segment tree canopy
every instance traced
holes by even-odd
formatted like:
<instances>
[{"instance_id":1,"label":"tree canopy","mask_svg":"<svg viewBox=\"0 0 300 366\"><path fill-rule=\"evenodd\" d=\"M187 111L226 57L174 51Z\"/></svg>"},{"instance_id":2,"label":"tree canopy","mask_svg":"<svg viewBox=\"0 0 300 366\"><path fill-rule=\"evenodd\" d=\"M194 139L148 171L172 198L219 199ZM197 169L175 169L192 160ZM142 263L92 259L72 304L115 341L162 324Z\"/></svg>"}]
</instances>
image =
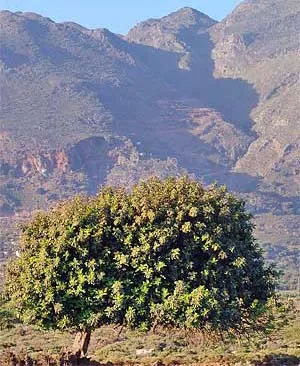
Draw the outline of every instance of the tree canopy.
<instances>
[{"instance_id":1,"label":"tree canopy","mask_svg":"<svg viewBox=\"0 0 300 366\"><path fill-rule=\"evenodd\" d=\"M23 228L20 257L9 263L6 279L6 293L24 322L47 328L75 328L79 331L86 331L105 324L120 324L144 330L160 325L190 328L199 328L208 325L216 329L238 328L244 322L254 321L261 313L274 291L274 274L272 269L265 267L261 251L253 238L251 216L246 212L244 202L228 192L226 188L213 186L205 190L199 182L186 178L169 178L163 181L155 178L135 186L130 193L120 188L103 187L95 198L79 197L60 205L47 212L39 213Z\"/></svg>"}]
</instances>

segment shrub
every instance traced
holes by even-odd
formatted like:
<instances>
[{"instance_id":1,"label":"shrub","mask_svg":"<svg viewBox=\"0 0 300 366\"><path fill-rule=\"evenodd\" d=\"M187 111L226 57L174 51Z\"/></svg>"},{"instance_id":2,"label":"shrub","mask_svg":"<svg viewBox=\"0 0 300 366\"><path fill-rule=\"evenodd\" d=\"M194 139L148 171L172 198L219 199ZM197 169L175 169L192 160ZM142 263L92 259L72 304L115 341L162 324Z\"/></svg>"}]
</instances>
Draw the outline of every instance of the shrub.
<instances>
[{"instance_id":1,"label":"shrub","mask_svg":"<svg viewBox=\"0 0 300 366\"><path fill-rule=\"evenodd\" d=\"M13 260L8 267L6 282L6 294L15 307L21 320L46 328L74 328L78 330L74 352L86 354L91 330L100 325L115 323L146 330L157 325L165 325L188 328L200 328L208 325L216 329L238 328L245 323L251 324L266 311L267 302L274 294L274 273L272 269L265 268L261 252L253 237L251 217L245 210L244 202L236 198L223 187L205 189L197 182L186 178L161 180L153 178L136 186L130 194L123 190L109 187L103 188L95 198L78 198L60 205L49 212L36 215L23 229L20 258Z\"/></svg>"}]
</instances>

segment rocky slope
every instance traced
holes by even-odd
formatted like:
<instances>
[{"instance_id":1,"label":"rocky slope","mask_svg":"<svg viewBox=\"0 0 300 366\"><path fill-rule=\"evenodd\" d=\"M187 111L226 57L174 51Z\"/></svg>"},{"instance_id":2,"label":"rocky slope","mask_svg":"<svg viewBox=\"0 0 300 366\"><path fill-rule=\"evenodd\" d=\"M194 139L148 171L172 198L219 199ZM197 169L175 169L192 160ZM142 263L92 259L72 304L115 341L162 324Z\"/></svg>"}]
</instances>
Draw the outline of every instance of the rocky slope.
<instances>
[{"instance_id":1,"label":"rocky slope","mask_svg":"<svg viewBox=\"0 0 300 366\"><path fill-rule=\"evenodd\" d=\"M185 8L160 19L153 19L140 23L125 36L116 35L105 29L90 30L73 23L55 23L49 19L33 13L13 13L6 11L0 12L1 35L0 70L1 96L0 145L0 216L2 256L6 256L15 241L15 222L21 221L35 209L47 207L55 202L81 192L95 193L99 184L130 184L142 177L147 177L155 172L161 176L179 174L185 171L194 174L206 184L216 180L227 185L247 199L250 208L256 215L258 238L275 256L288 246L299 245L300 188L299 109L299 51L300 13L297 0L246 0L220 23L191 8Z\"/></svg>"},{"instance_id":2,"label":"rocky slope","mask_svg":"<svg viewBox=\"0 0 300 366\"><path fill-rule=\"evenodd\" d=\"M256 212L257 235L269 250L270 255L275 255L284 268L293 267L296 274L299 268L300 220L300 202L299 198L300 188L300 117L299 113L300 93L300 4L294 0L250 0L244 2L222 22L209 31L215 43L213 54L216 77L227 78L240 78L253 85L259 97L257 105L251 111L250 115L254 123L253 130L256 136L245 153L235 164L233 171L259 177L259 186L248 198ZM265 210L257 209L258 205Z\"/></svg>"}]
</instances>

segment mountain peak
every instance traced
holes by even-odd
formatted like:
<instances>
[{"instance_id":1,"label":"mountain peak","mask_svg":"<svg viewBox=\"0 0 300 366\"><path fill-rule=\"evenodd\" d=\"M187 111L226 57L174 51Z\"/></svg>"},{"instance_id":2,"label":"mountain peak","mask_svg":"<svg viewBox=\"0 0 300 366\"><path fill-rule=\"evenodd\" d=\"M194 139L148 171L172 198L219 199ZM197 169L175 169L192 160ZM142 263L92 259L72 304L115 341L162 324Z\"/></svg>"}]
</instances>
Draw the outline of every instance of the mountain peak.
<instances>
[{"instance_id":1,"label":"mountain peak","mask_svg":"<svg viewBox=\"0 0 300 366\"><path fill-rule=\"evenodd\" d=\"M13 29L18 26L21 33L27 28L28 24L42 24L46 26L55 24L53 20L47 17L45 17L37 13L31 12L20 12L22 11L13 12L6 10L0 10L0 21L3 26L5 34L11 30L13 31Z\"/></svg>"},{"instance_id":2,"label":"mountain peak","mask_svg":"<svg viewBox=\"0 0 300 366\"><path fill-rule=\"evenodd\" d=\"M212 23L216 23L216 21L211 18L207 15L193 8L189 7L183 7L176 11L171 13L168 15L162 18L163 19L172 19L180 21L194 21L198 23L200 23L204 21L211 21Z\"/></svg>"},{"instance_id":3,"label":"mountain peak","mask_svg":"<svg viewBox=\"0 0 300 366\"><path fill-rule=\"evenodd\" d=\"M193 27L204 28L206 29L217 22L211 18L207 15L193 8L189 7L183 7L178 10L171 13L164 17L155 19L153 18L149 19L138 24L133 29L140 26L146 25L148 26L152 24L154 25L161 24L165 27L172 29L178 29L183 27L188 28Z\"/></svg>"},{"instance_id":4,"label":"mountain peak","mask_svg":"<svg viewBox=\"0 0 300 366\"><path fill-rule=\"evenodd\" d=\"M184 7L172 13L161 19L162 22L168 23L172 26L179 29L183 27L186 28L199 31L207 30L207 29L218 22L211 18L207 15L193 8L189 7Z\"/></svg>"},{"instance_id":5,"label":"mountain peak","mask_svg":"<svg viewBox=\"0 0 300 366\"><path fill-rule=\"evenodd\" d=\"M188 7L184 7L159 19L150 19L140 23L131 29L127 35L129 41L167 50L178 51L180 52L184 50L184 44L182 42L182 34L187 32L194 35L205 32L209 28L217 23L215 20L195 9Z\"/></svg>"}]
</instances>

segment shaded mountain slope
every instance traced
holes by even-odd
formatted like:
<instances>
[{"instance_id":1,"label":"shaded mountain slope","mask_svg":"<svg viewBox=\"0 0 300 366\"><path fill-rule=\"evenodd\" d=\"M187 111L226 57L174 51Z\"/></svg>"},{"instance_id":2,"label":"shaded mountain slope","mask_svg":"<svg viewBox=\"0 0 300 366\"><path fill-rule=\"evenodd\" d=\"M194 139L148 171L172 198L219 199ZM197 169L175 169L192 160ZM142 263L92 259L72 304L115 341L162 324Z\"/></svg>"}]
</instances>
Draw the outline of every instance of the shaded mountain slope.
<instances>
[{"instance_id":1,"label":"shaded mountain slope","mask_svg":"<svg viewBox=\"0 0 300 366\"><path fill-rule=\"evenodd\" d=\"M219 77L239 77L253 85L259 96L259 103L252 111L251 116L255 123L254 127L257 137L250 146L246 155L236 163L236 170L260 175L265 181L272 185L270 189L281 194L293 196L300 194L299 163L300 157L299 153L300 129L299 106L300 84L299 63L300 8L298 2L293 0L259 1L244 1L233 13L211 31L212 37L216 43L214 51L215 69L215 75Z\"/></svg>"}]
</instances>

